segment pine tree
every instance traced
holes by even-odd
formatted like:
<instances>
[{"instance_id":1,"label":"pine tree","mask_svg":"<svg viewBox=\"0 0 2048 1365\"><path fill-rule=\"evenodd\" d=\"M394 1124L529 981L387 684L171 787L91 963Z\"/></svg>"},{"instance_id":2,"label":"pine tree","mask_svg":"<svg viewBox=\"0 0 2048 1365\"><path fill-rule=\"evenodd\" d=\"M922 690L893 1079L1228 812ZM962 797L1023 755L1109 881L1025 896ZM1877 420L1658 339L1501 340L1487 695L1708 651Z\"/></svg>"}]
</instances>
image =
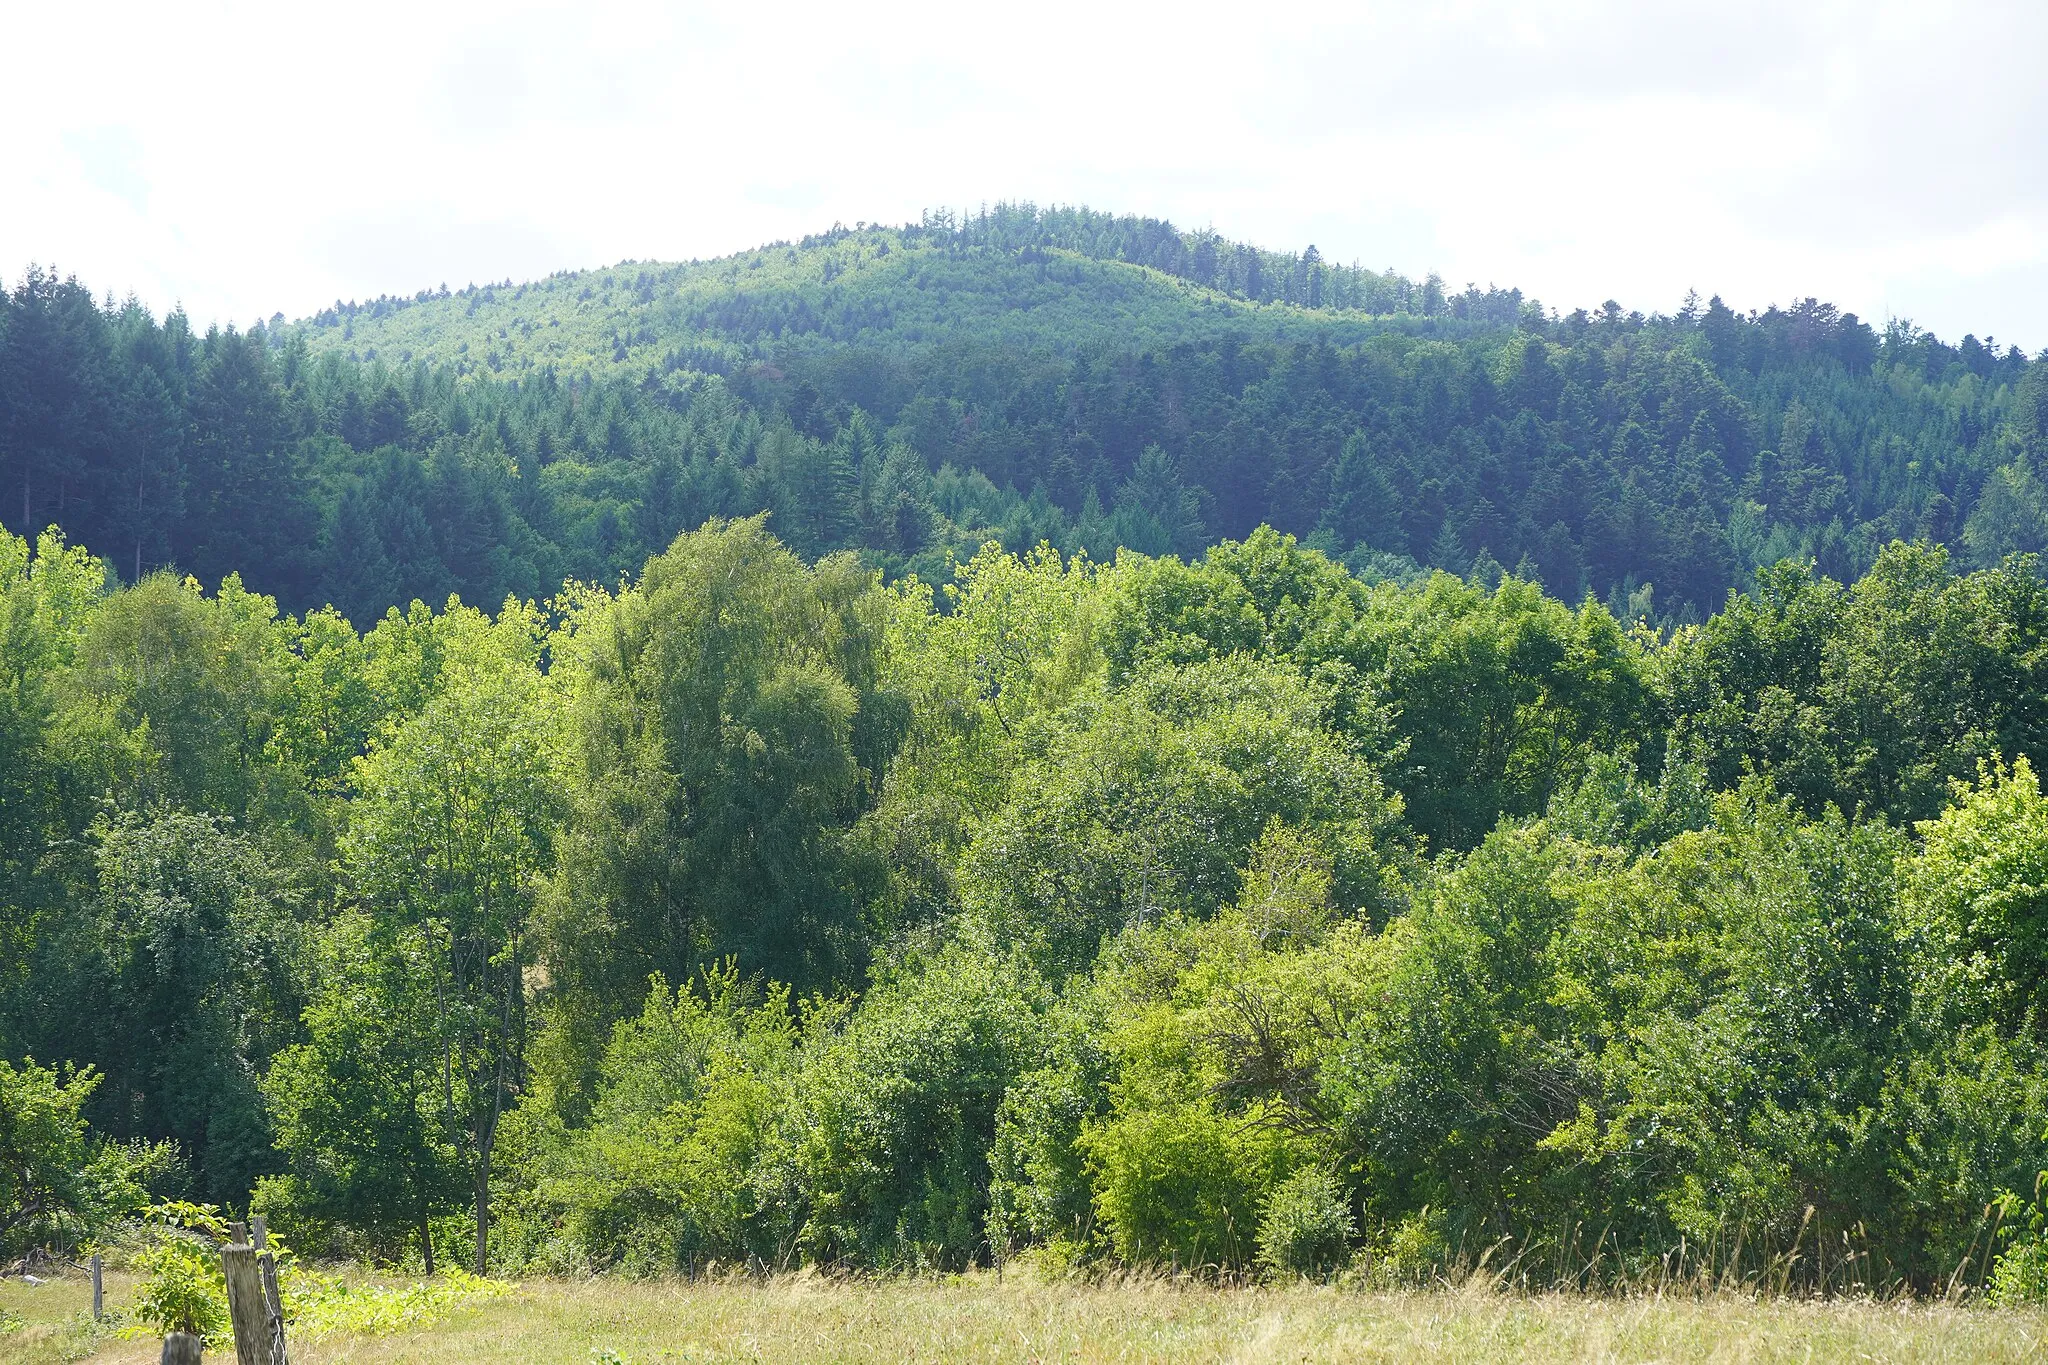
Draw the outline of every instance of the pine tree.
<instances>
[{"instance_id":1,"label":"pine tree","mask_svg":"<svg viewBox=\"0 0 2048 1365\"><path fill-rule=\"evenodd\" d=\"M1441 569L1460 577L1465 576L1469 565L1462 537L1451 518L1446 517L1427 552L1426 561L1430 567Z\"/></svg>"},{"instance_id":2,"label":"pine tree","mask_svg":"<svg viewBox=\"0 0 2048 1365\"><path fill-rule=\"evenodd\" d=\"M1202 547L1205 537L1199 494L1182 485L1178 464L1161 446L1146 446L1131 474L1117 494L1117 519L1120 543L1144 553L1193 555Z\"/></svg>"},{"instance_id":3,"label":"pine tree","mask_svg":"<svg viewBox=\"0 0 2048 1365\"><path fill-rule=\"evenodd\" d=\"M326 529L323 578L328 590L330 603L352 620L368 623L380 616L386 606L398 601L399 580L371 510L370 501L360 484L348 488L337 502Z\"/></svg>"},{"instance_id":4,"label":"pine tree","mask_svg":"<svg viewBox=\"0 0 2048 1365\"><path fill-rule=\"evenodd\" d=\"M1385 551L1403 550L1396 493L1362 432L1351 435L1343 445L1331 480L1330 497L1320 524L1344 551L1362 545Z\"/></svg>"}]
</instances>

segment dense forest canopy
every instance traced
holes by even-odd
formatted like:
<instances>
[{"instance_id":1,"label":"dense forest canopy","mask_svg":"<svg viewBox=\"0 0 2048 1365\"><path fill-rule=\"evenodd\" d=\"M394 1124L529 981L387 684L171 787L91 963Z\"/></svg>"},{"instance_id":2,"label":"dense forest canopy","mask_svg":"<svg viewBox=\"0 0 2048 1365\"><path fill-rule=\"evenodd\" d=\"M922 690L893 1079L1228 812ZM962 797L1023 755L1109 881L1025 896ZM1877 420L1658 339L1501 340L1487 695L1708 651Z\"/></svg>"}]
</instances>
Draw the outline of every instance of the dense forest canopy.
<instances>
[{"instance_id":1,"label":"dense forest canopy","mask_svg":"<svg viewBox=\"0 0 2048 1365\"><path fill-rule=\"evenodd\" d=\"M1662 1264L1822 1289L2026 1285L2048 1257L2035 1174L2048 1165L2048 880L2048 585L2029 556L1961 573L1941 548L1893 542L1849 585L1788 561L1703 623L1664 635L1509 577L1368 581L1271 527L1190 560L1123 553L1113 564L987 545L943 583L884 578L849 552L807 562L751 518L687 531L616 589L574 585L545 603L395 608L362 632L330 607L291 616L232 576L215 591L161 572L130 585L54 532L0 543L0 1082L8 1112L0 1233L10 1244L93 1236L154 1193L262 1209L308 1253L547 1270L696 1270L709 1262L953 1268L1027 1254L1059 1263L1326 1270L1364 1251L1379 1275L1414 1280L1506 1245L1530 1282L1580 1285Z\"/></svg>"},{"instance_id":2,"label":"dense forest canopy","mask_svg":"<svg viewBox=\"0 0 2048 1365\"><path fill-rule=\"evenodd\" d=\"M1363 1253L1374 1274L1414 1283L1496 1253L1530 1284L1584 1286L1665 1269L1808 1289L2035 1292L2048 1281L2048 796L2048 579L2048 364L1805 305L1740 317L1714 299L1671 316L1572 314L1083 212L1010 210L830 235L703 266L620 268L204 334L32 271L0 311L1 518L0 643L0 1251L96 1238L154 1197L264 1210L304 1253L555 1272L745 1264L947 1269L1006 1261L1322 1273Z\"/></svg>"},{"instance_id":3,"label":"dense forest canopy","mask_svg":"<svg viewBox=\"0 0 2048 1365\"><path fill-rule=\"evenodd\" d=\"M1464 289L1248 247L1153 220L1007 205L969 218L834 231L704 264L639 265L342 305L301 323L195 333L186 318L95 300L79 283L31 270L0 309L0 523L27 537L54 523L107 556L128 581L169 565L213 583L232 571L295 611L332 603L360 621L407 601L547 596L566 577L611 584L705 517L771 512L776 533L808 558L850 548L875 567L939 581L990 537L1021 553L1042 541L1105 563L1118 547L1182 555L1269 523L1373 576L1511 571L1570 602L1591 594L1632 619L1699 621L1759 568L1797 557L1852 579L1895 537L1943 542L1975 566L2048 544L2048 371L1972 336L1952 346L1898 322L1883 331L1814 300L1746 315L1695 297L1674 315L1546 310L1512 290Z\"/></svg>"}]
</instances>

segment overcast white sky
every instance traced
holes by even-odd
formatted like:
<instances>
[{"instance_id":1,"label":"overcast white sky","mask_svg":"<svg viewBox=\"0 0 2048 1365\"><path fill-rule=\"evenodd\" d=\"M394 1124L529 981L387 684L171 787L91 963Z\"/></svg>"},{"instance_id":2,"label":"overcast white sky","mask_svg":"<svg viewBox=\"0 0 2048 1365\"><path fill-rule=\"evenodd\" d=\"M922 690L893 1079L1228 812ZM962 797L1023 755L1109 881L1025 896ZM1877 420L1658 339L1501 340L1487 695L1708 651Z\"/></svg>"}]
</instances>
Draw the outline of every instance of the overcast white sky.
<instances>
[{"instance_id":1,"label":"overcast white sky","mask_svg":"<svg viewBox=\"0 0 2048 1365\"><path fill-rule=\"evenodd\" d=\"M907 221L926 207L1024 198L1164 216L1278 249L1317 244L1326 257L1521 288L1551 304L1672 310L1692 287L1745 309L1815 293L1875 320L1904 315L1952 340L1969 331L2038 349L2048 340L2048 3L1538 0L1277 5L953 4L446 4L18 3L0 27L0 274L40 261L159 308L180 299L197 322L303 315L332 301L639 259L714 256L843 221Z\"/></svg>"}]
</instances>

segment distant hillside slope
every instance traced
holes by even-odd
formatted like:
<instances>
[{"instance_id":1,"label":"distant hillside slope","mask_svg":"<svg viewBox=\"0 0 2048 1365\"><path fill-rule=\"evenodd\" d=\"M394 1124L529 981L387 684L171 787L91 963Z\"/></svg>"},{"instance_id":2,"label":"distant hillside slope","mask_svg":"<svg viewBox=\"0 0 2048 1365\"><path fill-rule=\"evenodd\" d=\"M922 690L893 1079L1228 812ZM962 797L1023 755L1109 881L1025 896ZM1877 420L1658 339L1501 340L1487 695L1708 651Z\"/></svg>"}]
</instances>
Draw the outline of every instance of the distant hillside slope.
<instances>
[{"instance_id":1,"label":"distant hillside slope","mask_svg":"<svg viewBox=\"0 0 2048 1365\"><path fill-rule=\"evenodd\" d=\"M1966 337L1952 345L1898 322L1883 332L1812 298L1746 315L1695 298L1673 315L1545 310L1512 289L1469 290L1237 244L1152 219L1007 205L966 220L830 232L714 262L601 270L336 308L299 324L194 335L182 317L99 307L83 285L32 273L0 311L0 523L31 534L54 521L131 573L171 564L212 581L233 570L296 609L332 601L359 621L413 599L550 594L566 576L611 581L705 518L769 512L774 531L808 557L852 550L886 573L941 578L986 539L1108 558L1120 549L1189 555L1268 523L1373 574L1436 568L1487 579L1512 571L1573 602L1589 594L1666 624L1701 618L1761 566L1796 557L1850 580L1893 538L1940 540L1973 564L2048 546L2048 366Z\"/></svg>"},{"instance_id":2,"label":"distant hillside slope","mask_svg":"<svg viewBox=\"0 0 2048 1365\"><path fill-rule=\"evenodd\" d=\"M996 346L1065 352L1105 345L1155 349L1227 333L1255 340L1323 339L1346 345L1372 334L1374 317L1469 308L1470 299L1445 300L1434 280L1419 287L1397 275L1326 265L1317 256L1268 253L1201 234L1181 234L1168 224L1085 213L1003 208L960 226L943 219L901 228L841 229L704 263L627 262L524 284L505 283L335 306L300 325L313 350L340 350L357 360L451 365L460 373L513 378L550 367L562 375L721 368L795 348L849 345L899 350L964 338ZM1496 291L1479 296L1501 321L1514 322L1520 295Z\"/></svg>"}]
</instances>

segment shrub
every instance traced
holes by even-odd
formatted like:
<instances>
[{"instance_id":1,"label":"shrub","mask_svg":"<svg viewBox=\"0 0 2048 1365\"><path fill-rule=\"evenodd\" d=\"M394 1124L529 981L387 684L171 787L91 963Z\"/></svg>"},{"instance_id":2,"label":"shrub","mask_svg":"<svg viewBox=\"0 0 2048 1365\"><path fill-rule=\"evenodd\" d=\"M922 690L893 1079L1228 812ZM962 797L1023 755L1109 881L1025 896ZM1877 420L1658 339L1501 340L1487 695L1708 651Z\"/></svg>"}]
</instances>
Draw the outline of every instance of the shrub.
<instances>
[{"instance_id":1,"label":"shrub","mask_svg":"<svg viewBox=\"0 0 2048 1365\"><path fill-rule=\"evenodd\" d=\"M1331 1171L1313 1165L1297 1171L1272 1192L1263 1204L1258 1238L1260 1263L1277 1273L1319 1276L1339 1267L1348 1257L1348 1243L1356 1229L1348 1199Z\"/></svg>"},{"instance_id":2,"label":"shrub","mask_svg":"<svg viewBox=\"0 0 2048 1365\"><path fill-rule=\"evenodd\" d=\"M2020 1237L1995 1262L1987 1289L1992 1302L2004 1304L2048 1304L2048 1198L2048 1170L2037 1174L2033 1200L2025 1200L2010 1191L2002 1191L1995 1202L2001 1222Z\"/></svg>"},{"instance_id":3,"label":"shrub","mask_svg":"<svg viewBox=\"0 0 2048 1365\"><path fill-rule=\"evenodd\" d=\"M523 1203L508 1199L514 1259L558 1269L614 1265L634 1273L655 1274L716 1259L782 1261L794 1222L779 1177L788 1163L780 1127L799 1032L786 989L762 993L727 966L706 971L699 986L672 989L658 976L641 1014L618 1024L602 1065L601 1088L588 1125L565 1140L550 1134L542 1111L530 1106L513 1125L508 1151L526 1144L535 1182Z\"/></svg>"},{"instance_id":4,"label":"shrub","mask_svg":"<svg viewBox=\"0 0 2048 1365\"><path fill-rule=\"evenodd\" d=\"M150 1208L144 1231L145 1244L133 1262L142 1277L133 1314L138 1321L121 1332L126 1337L165 1336L173 1332L186 1332L203 1338L214 1347L230 1340L225 1278L217 1249L229 1232L217 1206L168 1200Z\"/></svg>"},{"instance_id":5,"label":"shrub","mask_svg":"<svg viewBox=\"0 0 2048 1365\"><path fill-rule=\"evenodd\" d=\"M797 1101L805 1133L796 1163L812 1204L804 1247L821 1261L858 1260L885 1266L961 1268L978 1260L984 1249L990 1178L988 1155L996 1139L997 1111L1015 1080L1045 1053L1041 982L1020 960L956 948L902 963L880 979L842 1029L822 1044L800 1075Z\"/></svg>"},{"instance_id":6,"label":"shrub","mask_svg":"<svg viewBox=\"0 0 2048 1365\"><path fill-rule=\"evenodd\" d=\"M1444 1274L1453 1259L1453 1244L1449 1232L1450 1219L1442 1212L1426 1207L1384 1230L1373 1249L1372 1282L1383 1287L1408 1286L1425 1283Z\"/></svg>"},{"instance_id":7,"label":"shrub","mask_svg":"<svg viewBox=\"0 0 2048 1365\"><path fill-rule=\"evenodd\" d=\"M136 1299L135 1315L158 1336L183 1331L215 1342L222 1337L228 1324L225 1280L218 1256L209 1246L188 1235L171 1233L142 1251L135 1260L144 1277Z\"/></svg>"},{"instance_id":8,"label":"shrub","mask_svg":"<svg viewBox=\"0 0 2048 1365\"><path fill-rule=\"evenodd\" d=\"M1079 1142L1095 1180L1095 1204L1118 1255L1129 1264L1174 1262L1187 1267L1245 1264L1254 1250L1259 1201L1287 1160L1287 1137L1241 1116L1222 1114L1206 1103L1179 1102L1128 1108L1105 1122L1089 1124Z\"/></svg>"},{"instance_id":9,"label":"shrub","mask_svg":"<svg viewBox=\"0 0 2048 1365\"><path fill-rule=\"evenodd\" d=\"M2001 1304L2048 1304L2048 1237L2038 1236L2011 1248L1997 1259L1990 1279L1989 1296L1993 1302Z\"/></svg>"}]
</instances>

